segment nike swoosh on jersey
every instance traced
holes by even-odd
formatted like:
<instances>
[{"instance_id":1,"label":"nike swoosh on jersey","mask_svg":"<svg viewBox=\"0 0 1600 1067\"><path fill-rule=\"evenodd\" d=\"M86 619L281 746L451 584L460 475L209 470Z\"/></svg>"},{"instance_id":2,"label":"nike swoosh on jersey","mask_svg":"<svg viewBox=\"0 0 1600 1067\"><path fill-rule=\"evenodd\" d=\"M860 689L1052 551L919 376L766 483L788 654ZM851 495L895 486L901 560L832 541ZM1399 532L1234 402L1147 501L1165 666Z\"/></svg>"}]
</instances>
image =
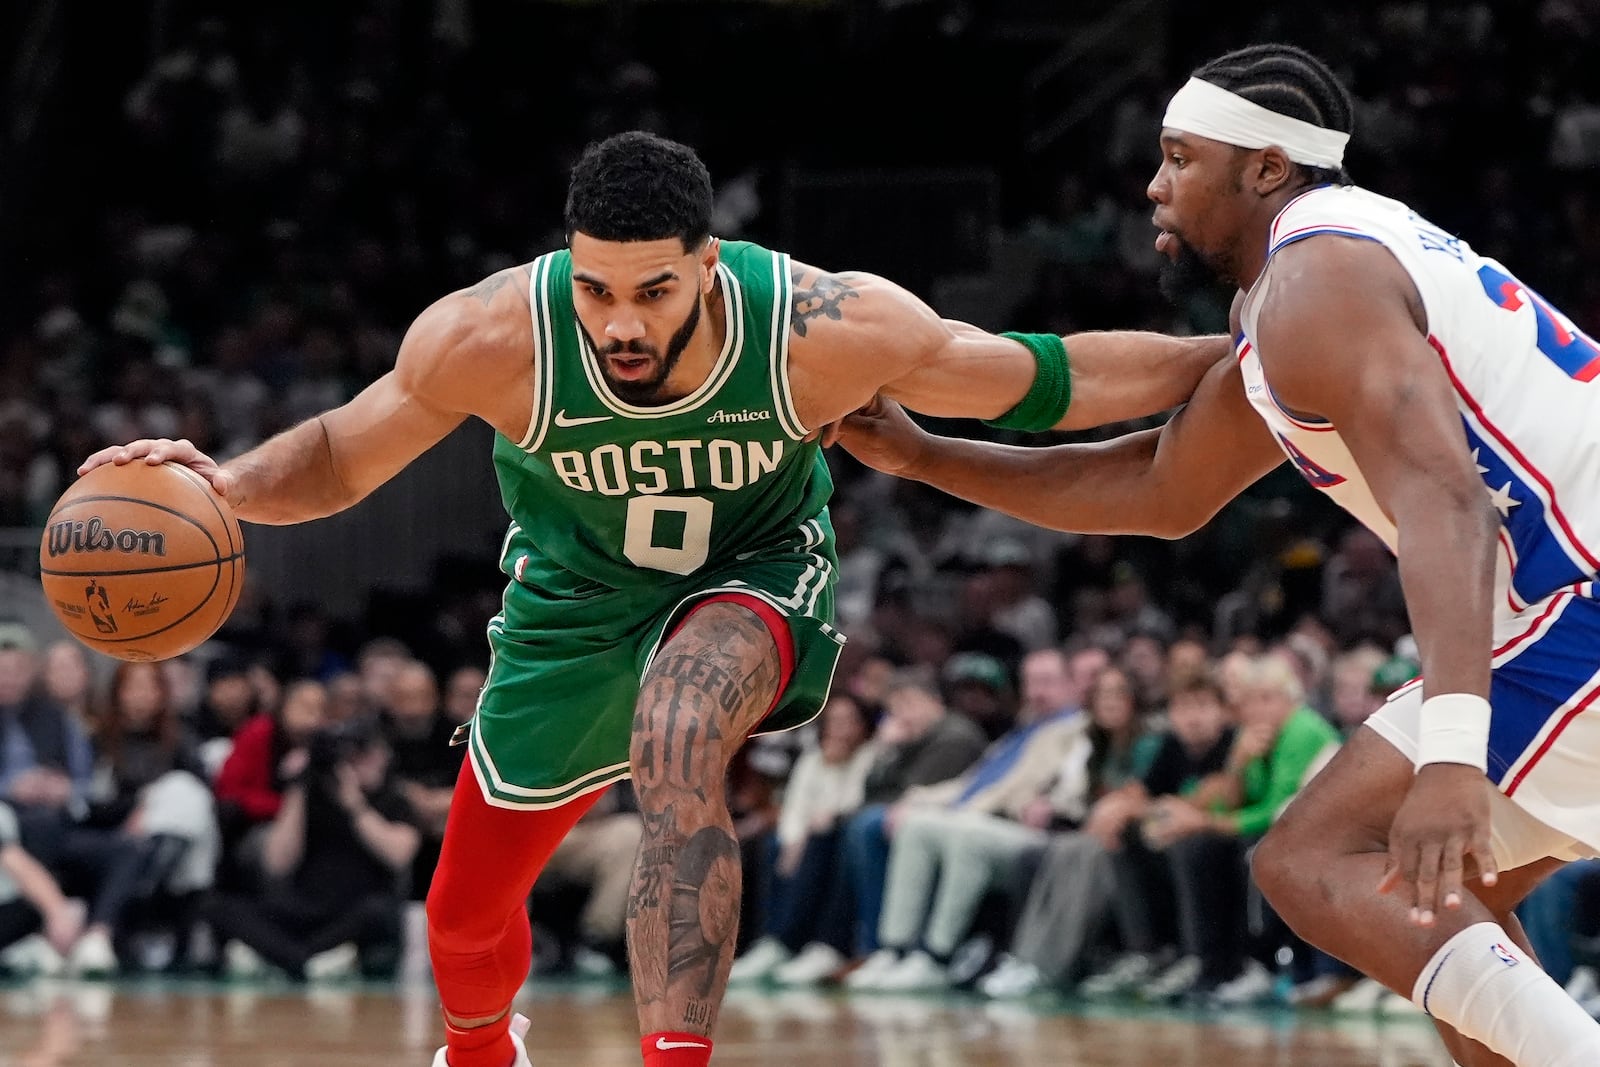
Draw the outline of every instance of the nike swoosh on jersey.
<instances>
[{"instance_id":1,"label":"nike swoosh on jersey","mask_svg":"<svg viewBox=\"0 0 1600 1067\"><path fill-rule=\"evenodd\" d=\"M689 1041L668 1041L664 1038L658 1037L655 1047L659 1050L664 1051L679 1048L707 1048L710 1046L704 1043Z\"/></svg>"},{"instance_id":2,"label":"nike swoosh on jersey","mask_svg":"<svg viewBox=\"0 0 1600 1067\"><path fill-rule=\"evenodd\" d=\"M563 408L555 414L554 421L558 427L568 428L608 421L614 416L569 417Z\"/></svg>"}]
</instances>

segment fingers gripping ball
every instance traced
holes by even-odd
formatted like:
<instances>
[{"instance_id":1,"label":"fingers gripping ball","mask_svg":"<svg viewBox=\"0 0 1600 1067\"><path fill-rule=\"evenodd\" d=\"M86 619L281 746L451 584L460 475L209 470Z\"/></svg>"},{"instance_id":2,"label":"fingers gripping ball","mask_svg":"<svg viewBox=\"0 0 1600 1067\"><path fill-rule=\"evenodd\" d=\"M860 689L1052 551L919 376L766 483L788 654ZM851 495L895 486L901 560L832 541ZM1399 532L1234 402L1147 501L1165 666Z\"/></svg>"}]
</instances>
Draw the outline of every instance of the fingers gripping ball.
<instances>
[{"instance_id":1,"label":"fingers gripping ball","mask_svg":"<svg viewBox=\"0 0 1600 1067\"><path fill-rule=\"evenodd\" d=\"M123 660L147 661L171 658L199 646L219 628L238 600L245 577L242 530L227 503L195 472L174 463L99 466L74 483L56 503L48 520L40 548L41 578L49 605L66 628L87 646Z\"/></svg>"}]
</instances>

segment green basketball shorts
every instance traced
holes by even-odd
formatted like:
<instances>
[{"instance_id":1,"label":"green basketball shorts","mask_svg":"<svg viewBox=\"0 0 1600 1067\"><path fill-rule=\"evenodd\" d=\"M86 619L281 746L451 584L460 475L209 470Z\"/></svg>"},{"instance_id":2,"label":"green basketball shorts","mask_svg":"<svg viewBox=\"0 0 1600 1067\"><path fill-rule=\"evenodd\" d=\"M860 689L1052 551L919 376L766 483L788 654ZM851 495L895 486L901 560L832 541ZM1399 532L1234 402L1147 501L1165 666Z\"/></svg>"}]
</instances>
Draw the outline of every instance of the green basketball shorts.
<instances>
[{"instance_id":1,"label":"green basketball shorts","mask_svg":"<svg viewBox=\"0 0 1600 1067\"><path fill-rule=\"evenodd\" d=\"M788 626L796 654L792 677L756 733L778 732L802 726L818 714L827 696L845 637L832 626L836 565L823 555L786 544L710 573L656 588L605 591L585 598L558 597L516 580L507 586L502 611L488 626L492 663L466 743L487 802L499 807L537 809L555 807L628 776L631 729L642 680L666 632L700 600L727 592L755 596L773 607Z\"/></svg>"}]
</instances>

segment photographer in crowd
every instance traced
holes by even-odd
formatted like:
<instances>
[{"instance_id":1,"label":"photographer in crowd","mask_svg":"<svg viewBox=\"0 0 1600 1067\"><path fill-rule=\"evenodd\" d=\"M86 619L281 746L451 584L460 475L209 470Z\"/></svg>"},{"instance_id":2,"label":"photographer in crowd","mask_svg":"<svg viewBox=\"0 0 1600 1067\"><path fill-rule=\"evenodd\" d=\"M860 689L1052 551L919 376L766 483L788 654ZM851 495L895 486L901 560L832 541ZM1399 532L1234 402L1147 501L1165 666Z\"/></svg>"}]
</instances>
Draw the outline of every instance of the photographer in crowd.
<instances>
[{"instance_id":1,"label":"photographer in crowd","mask_svg":"<svg viewBox=\"0 0 1600 1067\"><path fill-rule=\"evenodd\" d=\"M407 876L421 837L409 820L409 804L388 785L390 752L375 721L364 717L311 735L303 772L284 790L283 801L266 834L261 861L269 881L258 895L218 894L205 909L218 943L237 942L297 980L349 973L359 960L363 974L380 974L393 969L398 955L400 916ZM228 946L229 970L254 970L252 953Z\"/></svg>"}]
</instances>

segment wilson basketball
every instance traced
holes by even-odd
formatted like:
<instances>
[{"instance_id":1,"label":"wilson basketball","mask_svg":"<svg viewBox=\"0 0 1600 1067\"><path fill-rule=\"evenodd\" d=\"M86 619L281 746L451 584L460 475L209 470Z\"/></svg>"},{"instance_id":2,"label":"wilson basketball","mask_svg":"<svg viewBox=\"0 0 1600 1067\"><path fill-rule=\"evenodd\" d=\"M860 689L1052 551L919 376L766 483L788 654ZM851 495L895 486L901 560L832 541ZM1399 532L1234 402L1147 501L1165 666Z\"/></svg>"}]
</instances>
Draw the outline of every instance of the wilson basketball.
<instances>
[{"instance_id":1,"label":"wilson basketball","mask_svg":"<svg viewBox=\"0 0 1600 1067\"><path fill-rule=\"evenodd\" d=\"M238 601L245 575L241 529L229 506L196 472L172 462L155 467L139 461L123 465L103 464L82 477L61 496L49 516L40 549L41 579L49 605L68 630L89 647L124 660L146 661L172 658L198 646L218 629Z\"/></svg>"}]
</instances>

